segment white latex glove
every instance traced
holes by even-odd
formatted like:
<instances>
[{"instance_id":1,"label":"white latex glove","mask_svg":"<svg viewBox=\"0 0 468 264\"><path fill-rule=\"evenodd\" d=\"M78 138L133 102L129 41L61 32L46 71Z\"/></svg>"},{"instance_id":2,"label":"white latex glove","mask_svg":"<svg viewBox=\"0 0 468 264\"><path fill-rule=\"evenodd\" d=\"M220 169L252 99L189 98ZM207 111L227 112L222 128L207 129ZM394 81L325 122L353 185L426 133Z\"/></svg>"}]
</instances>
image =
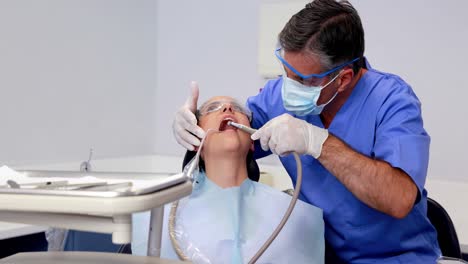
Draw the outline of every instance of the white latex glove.
<instances>
[{"instance_id":1,"label":"white latex glove","mask_svg":"<svg viewBox=\"0 0 468 264\"><path fill-rule=\"evenodd\" d=\"M194 146L200 146L200 139L205 136L205 131L197 125L197 120L195 114L194 114L197 108L197 103L199 95L199 90L197 82L193 81L191 83L191 94L184 104L176 113L173 122L173 133L178 143L187 149L191 151L195 150Z\"/></svg>"},{"instance_id":2,"label":"white latex glove","mask_svg":"<svg viewBox=\"0 0 468 264\"><path fill-rule=\"evenodd\" d=\"M317 159L320 155L322 150L322 146L328 136L328 130L310 124L303 120L295 118L288 114L284 114L271 120L258 130L251 136L252 140L260 139L261 146L264 151L270 149L275 154L282 156L294 152L298 153L299 155L306 154L310 155Z\"/></svg>"}]
</instances>

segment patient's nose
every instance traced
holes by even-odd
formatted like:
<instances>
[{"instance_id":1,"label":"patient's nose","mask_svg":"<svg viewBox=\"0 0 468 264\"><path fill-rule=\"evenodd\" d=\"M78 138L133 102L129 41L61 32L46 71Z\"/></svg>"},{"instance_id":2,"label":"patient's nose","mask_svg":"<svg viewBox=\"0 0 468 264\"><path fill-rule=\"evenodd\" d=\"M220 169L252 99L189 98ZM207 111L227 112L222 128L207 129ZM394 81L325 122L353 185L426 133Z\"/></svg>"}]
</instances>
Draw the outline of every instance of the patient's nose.
<instances>
[{"instance_id":1,"label":"patient's nose","mask_svg":"<svg viewBox=\"0 0 468 264\"><path fill-rule=\"evenodd\" d=\"M232 106L230 103L227 103L223 105L222 111L225 112L229 112L233 113Z\"/></svg>"}]
</instances>

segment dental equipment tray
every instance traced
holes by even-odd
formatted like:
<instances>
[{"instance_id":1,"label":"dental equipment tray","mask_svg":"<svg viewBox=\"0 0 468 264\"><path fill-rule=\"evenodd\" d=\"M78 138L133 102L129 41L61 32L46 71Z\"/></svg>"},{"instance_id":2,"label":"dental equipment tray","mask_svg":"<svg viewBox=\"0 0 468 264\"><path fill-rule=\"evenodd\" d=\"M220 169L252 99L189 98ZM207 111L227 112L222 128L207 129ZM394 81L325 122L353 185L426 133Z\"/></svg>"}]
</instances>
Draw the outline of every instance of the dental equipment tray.
<instances>
[{"instance_id":1,"label":"dental equipment tray","mask_svg":"<svg viewBox=\"0 0 468 264\"><path fill-rule=\"evenodd\" d=\"M23 176L19 178L13 177L7 181L8 185L1 183L0 190L0 194L50 195L55 196L101 197L106 198L144 195L155 192L186 182L189 179L181 173L177 174L169 173L113 172L83 172L61 171L31 171L17 171Z\"/></svg>"}]
</instances>

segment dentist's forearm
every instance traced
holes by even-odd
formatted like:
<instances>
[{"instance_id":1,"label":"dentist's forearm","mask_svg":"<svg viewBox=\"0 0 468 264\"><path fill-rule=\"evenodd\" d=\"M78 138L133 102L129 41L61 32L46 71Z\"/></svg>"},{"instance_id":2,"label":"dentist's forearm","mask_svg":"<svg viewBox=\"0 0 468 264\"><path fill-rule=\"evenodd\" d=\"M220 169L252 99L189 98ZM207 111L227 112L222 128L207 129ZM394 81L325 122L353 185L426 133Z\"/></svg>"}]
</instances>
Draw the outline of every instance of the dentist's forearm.
<instances>
[{"instance_id":1,"label":"dentist's forearm","mask_svg":"<svg viewBox=\"0 0 468 264\"><path fill-rule=\"evenodd\" d=\"M321 154L318 160L329 171L350 191L360 200L369 206L377 210L397 218L404 218L411 210L416 199L418 190L412 179L403 171L390 165L386 162L372 159L357 152L352 149L341 140L330 134L323 145Z\"/></svg>"}]
</instances>

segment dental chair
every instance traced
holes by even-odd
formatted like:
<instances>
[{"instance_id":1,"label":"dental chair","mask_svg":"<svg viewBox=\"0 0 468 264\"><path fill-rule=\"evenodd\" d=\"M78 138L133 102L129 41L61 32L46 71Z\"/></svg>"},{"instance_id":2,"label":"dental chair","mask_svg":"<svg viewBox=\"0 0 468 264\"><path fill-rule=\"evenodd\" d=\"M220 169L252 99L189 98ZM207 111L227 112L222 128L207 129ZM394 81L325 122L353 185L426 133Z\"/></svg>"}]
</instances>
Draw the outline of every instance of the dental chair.
<instances>
[{"instance_id":1,"label":"dental chair","mask_svg":"<svg viewBox=\"0 0 468 264\"><path fill-rule=\"evenodd\" d=\"M468 260L463 256L456 231L453 223L450 217L445 209L437 202L431 198L427 197L427 216L437 232L437 238L441 252L443 256L452 258L457 259L461 259ZM341 263L330 245L326 245L326 263Z\"/></svg>"},{"instance_id":2,"label":"dental chair","mask_svg":"<svg viewBox=\"0 0 468 264\"><path fill-rule=\"evenodd\" d=\"M81 251L104 252L116 253L131 254L131 244L116 245L112 243L111 235L107 234L101 234L89 232L70 230L65 245L65 251ZM251 180L259 182L260 172L257 162L252 158L253 154L249 153L247 157L247 164L248 176ZM189 161L196 155L196 151L187 151L184 157L182 168L182 170ZM204 164L202 160L200 160L200 168L204 169Z\"/></svg>"},{"instance_id":3,"label":"dental chair","mask_svg":"<svg viewBox=\"0 0 468 264\"><path fill-rule=\"evenodd\" d=\"M258 165L255 159L253 159L253 153L250 151L247 156L246 160L247 164L247 168L248 176L250 180L258 182L260 177L260 170ZM185 166L189 163L196 154L196 152L194 151L187 151L184 157L183 163L182 166L182 170L183 170ZM202 159L200 159L199 166L199 167L202 171L205 168L204 163Z\"/></svg>"},{"instance_id":4,"label":"dental chair","mask_svg":"<svg viewBox=\"0 0 468 264\"><path fill-rule=\"evenodd\" d=\"M432 199L428 197L427 200L427 216L437 232L437 239L443 256L455 258L462 259L462 254L457 234L453 223L450 217L446 211L439 203Z\"/></svg>"},{"instance_id":5,"label":"dental chair","mask_svg":"<svg viewBox=\"0 0 468 264\"><path fill-rule=\"evenodd\" d=\"M131 244L116 245L112 243L111 235L107 234L101 234L89 232L70 230L65 245L65 251L82 251L103 252L116 253L131 254ZM260 172L257 162L253 158L253 154L249 153L247 157L247 164L248 176L251 180L259 182ZM182 168L182 170L189 161L196 155L196 151L187 151L184 157ZM204 169L204 162L200 160L199 168Z\"/></svg>"},{"instance_id":6,"label":"dental chair","mask_svg":"<svg viewBox=\"0 0 468 264\"><path fill-rule=\"evenodd\" d=\"M47 251L47 243L44 232L40 232L42 233L38 233L16 237L5 239L0 240L0 259L21 252L30 252Z\"/></svg>"}]
</instances>

